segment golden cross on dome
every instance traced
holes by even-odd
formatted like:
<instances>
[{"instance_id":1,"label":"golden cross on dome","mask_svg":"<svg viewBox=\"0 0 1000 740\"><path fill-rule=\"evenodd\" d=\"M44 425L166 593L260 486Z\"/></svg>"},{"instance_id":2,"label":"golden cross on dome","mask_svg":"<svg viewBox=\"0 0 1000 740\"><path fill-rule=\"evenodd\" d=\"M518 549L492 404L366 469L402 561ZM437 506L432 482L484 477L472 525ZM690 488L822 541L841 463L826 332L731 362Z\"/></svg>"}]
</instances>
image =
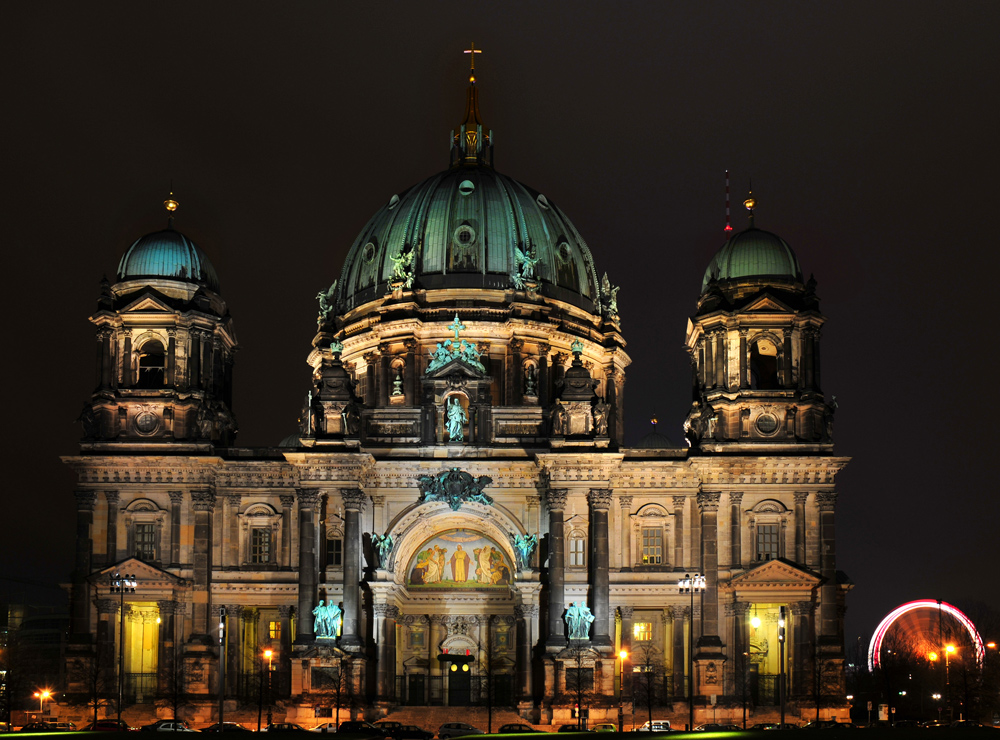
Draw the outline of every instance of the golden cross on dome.
<instances>
[{"instance_id":1,"label":"golden cross on dome","mask_svg":"<svg viewBox=\"0 0 1000 740\"><path fill-rule=\"evenodd\" d=\"M475 68L474 63L475 58L475 54L481 54L483 50L478 50L474 48L474 43L470 43L470 49L462 51L466 54L470 54L470 82L475 82L475 76L474 72Z\"/></svg>"}]
</instances>

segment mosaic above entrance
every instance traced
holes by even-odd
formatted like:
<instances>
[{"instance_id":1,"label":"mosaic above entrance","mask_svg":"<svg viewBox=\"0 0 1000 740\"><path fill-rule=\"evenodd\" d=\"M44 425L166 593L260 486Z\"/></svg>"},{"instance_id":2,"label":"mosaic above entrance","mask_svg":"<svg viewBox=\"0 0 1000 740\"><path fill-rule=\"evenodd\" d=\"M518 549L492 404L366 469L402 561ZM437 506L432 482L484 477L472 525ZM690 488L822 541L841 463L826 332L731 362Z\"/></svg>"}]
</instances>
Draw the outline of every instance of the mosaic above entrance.
<instances>
[{"instance_id":1,"label":"mosaic above entrance","mask_svg":"<svg viewBox=\"0 0 1000 740\"><path fill-rule=\"evenodd\" d=\"M478 532L465 529L454 529L434 536L421 545L411 562L408 571L407 587L418 589L469 589L473 590L507 588L512 580L513 569L508 558L497 543Z\"/></svg>"}]
</instances>

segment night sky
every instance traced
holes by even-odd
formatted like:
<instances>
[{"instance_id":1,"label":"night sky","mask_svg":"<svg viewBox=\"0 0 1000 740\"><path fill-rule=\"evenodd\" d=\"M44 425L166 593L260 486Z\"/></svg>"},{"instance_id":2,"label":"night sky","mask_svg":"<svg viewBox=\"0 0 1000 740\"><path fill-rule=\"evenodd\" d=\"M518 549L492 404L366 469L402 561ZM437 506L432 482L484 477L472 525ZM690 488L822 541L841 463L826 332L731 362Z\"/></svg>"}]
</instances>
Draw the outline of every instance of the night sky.
<instances>
[{"instance_id":1,"label":"night sky","mask_svg":"<svg viewBox=\"0 0 1000 740\"><path fill-rule=\"evenodd\" d=\"M218 271L240 343L234 396L242 446L274 445L294 430L310 371L305 361L315 329L316 293L338 277L346 252L370 216L393 195L448 166L448 134L463 118L469 42L486 51L477 59L482 119L496 134L496 167L556 202L588 241L598 269L618 285L623 330L632 360L626 385L628 443L639 441L655 408L662 431L678 442L690 395L690 369L682 341L707 262L724 241L724 170L731 170L735 229L747 225L741 202L752 177L758 226L779 233L795 250L805 275L814 273L827 322L822 349L824 391L837 396L836 453L854 458L838 479L838 564L857 584L848 601L847 641L868 637L885 612L912 598L940 598L963 607L980 601L1000 610L1000 501L996 477L998 398L996 368L996 174L1000 167L1000 4L995 2L765 3L414 2L21 2L0 7L3 273L7 294L3 516L0 532L0 600L52 601L73 567L74 478L58 457L74 453L81 428L73 422L95 385L93 313L102 274L113 278L119 256L136 237L165 227L164 201L171 183L181 206L175 225L207 252Z\"/></svg>"}]
</instances>

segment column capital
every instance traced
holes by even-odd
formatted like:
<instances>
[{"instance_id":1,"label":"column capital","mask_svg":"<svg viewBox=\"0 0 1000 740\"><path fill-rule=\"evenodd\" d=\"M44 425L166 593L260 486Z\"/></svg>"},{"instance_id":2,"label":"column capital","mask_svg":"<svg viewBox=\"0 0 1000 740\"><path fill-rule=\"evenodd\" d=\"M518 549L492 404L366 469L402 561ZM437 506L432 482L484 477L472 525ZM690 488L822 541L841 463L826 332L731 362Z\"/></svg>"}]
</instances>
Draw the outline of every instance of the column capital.
<instances>
[{"instance_id":1,"label":"column capital","mask_svg":"<svg viewBox=\"0 0 1000 740\"><path fill-rule=\"evenodd\" d=\"M285 619L290 618L293 607L289 605L279 605L278 608L279 618Z\"/></svg>"},{"instance_id":2,"label":"column capital","mask_svg":"<svg viewBox=\"0 0 1000 740\"><path fill-rule=\"evenodd\" d=\"M96 492L87 490L77 490L74 494L77 504L78 511L93 511L96 503Z\"/></svg>"},{"instance_id":3,"label":"column capital","mask_svg":"<svg viewBox=\"0 0 1000 740\"><path fill-rule=\"evenodd\" d=\"M800 601L791 603L791 608L792 614L798 617L808 616L813 612L814 606L813 602L809 601Z\"/></svg>"},{"instance_id":4,"label":"column capital","mask_svg":"<svg viewBox=\"0 0 1000 740\"><path fill-rule=\"evenodd\" d=\"M593 509L607 511L610 507L612 499L612 489L602 488L591 488L588 493L588 502Z\"/></svg>"},{"instance_id":5,"label":"column capital","mask_svg":"<svg viewBox=\"0 0 1000 740\"><path fill-rule=\"evenodd\" d=\"M316 506L319 501L319 489L312 488L306 489L296 489L296 495L298 499L300 509L310 509Z\"/></svg>"},{"instance_id":6,"label":"column capital","mask_svg":"<svg viewBox=\"0 0 1000 740\"><path fill-rule=\"evenodd\" d=\"M361 512L365 512L368 496L360 488L341 488L341 494L345 508L348 511L352 510Z\"/></svg>"},{"instance_id":7,"label":"column capital","mask_svg":"<svg viewBox=\"0 0 1000 740\"><path fill-rule=\"evenodd\" d=\"M233 507L238 507L242 500L242 495L237 492L225 492L225 499L226 503Z\"/></svg>"},{"instance_id":8,"label":"column capital","mask_svg":"<svg viewBox=\"0 0 1000 740\"><path fill-rule=\"evenodd\" d=\"M688 606L673 606L672 609L674 620L688 620L691 616L691 608Z\"/></svg>"},{"instance_id":9,"label":"column capital","mask_svg":"<svg viewBox=\"0 0 1000 740\"><path fill-rule=\"evenodd\" d=\"M549 488L546 493L546 502L547 506L550 511L562 511L565 507L568 493L568 489L564 488Z\"/></svg>"},{"instance_id":10,"label":"column capital","mask_svg":"<svg viewBox=\"0 0 1000 740\"><path fill-rule=\"evenodd\" d=\"M216 500L215 494L209 490L204 490L200 491L191 491L193 507L195 511L211 512L214 511Z\"/></svg>"},{"instance_id":11,"label":"column capital","mask_svg":"<svg viewBox=\"0 0 1000 740\"><path fill-rule=\"evenodd\" d=\"M622 619L632 619L634 611L634 607L630 605L622 605L618 607Z\"/></svg>"},{"instance_id":12,"label":"column capital","mask_svg":"<svg viewBox=\"0 0 1000 740\"><path fill-rule=\"evenodd\" d=\"M721 493L717 492L702 492L697 494L697 501L699 508L703 513L710 512L716 512L718 511Z\"/></svg>"},{"instance_id":13,"label":"column capital","mask_svg":"<svg viewBox=\"0 0 1000 740\"><path fill-rule=\"evenodd\" d=\"M183 501L184 492L177 490L171 490L173 491L168 491L168 495L172 504L181 504Z\"/></svg>"},{"instance_id":14,"label":"column capital","mask_svg":"<svg viewBox=\"0 0 1000 740\"><path fill-rule=\"evenodd\" d=\"M672 503L675 508L679 508L684 506L687 500L687 497L682 495L676 495L672 497Z\"/></svg>"},{"instance_id":15,"label":"column capital","mask_svg":"<svg viewBox=\"0 0 1000 740\"><path fill-rule=\"evenodd\" d=\"M633 503L633 495L620 495L618 499L619 501L619 505L622 510L630 510Z\"/></svg>"},{"instance_id":16,"label":"column capital","mask_svg":"<svg viewBox=\"0 0 1000 740\"><path fill-rule=\"evenodd\" d=\"M838 493L831 491L829 492L821 492L816 494L816 500L819 506L820 512L829 512L834 511Z\"/></svg>"},{"instance_id":17,"label":"column capital","mask_svg":"<svg viewBox=\"0 0 1000 740\"><path fill-rule=\"evenodd\" d=\"M403 345L407 352L413 352L417 347L417 341L413 338L410 338L403 340Z\"/></svg>"},{"instance_id":18,"label":"column capital","mask_svg":"<svg viewBox=\"0 0 1000 740\"><path fill-rule=\"evenodd\" d=\"M750 608L750 604L746 602L731 602L732 610L732 614L738 617L742 617L749 613Z\"/></svg>"},{"instance_id":19,"label":"column capital","mask_svg":"<svg viewBox=\"0 0 1000 740\"><path fill-rule=\"evenodd\" d=\"M439 614L434 614L432 615L428 615L429 620L432 626L440 626L445 623L446 619L445 615Z\"/></svg>"},{"instance_id":20,"label":"column capital","mask_svg":"<svg viewBox=\"0 0 1000 740\"><path fill-rule=\"evenodd\" d=\"M109 505L118 504L120 500L120 496L119 491L115 490L105 490L104 495L106 500Z\"/></svg>"},{"instance_id":21,"label":"column capital","mask_svg":"<svg viewBox=\"0 0 1000 740\"><path fill-rule=\"evenodd\" d=\"M797 504L803 504L807 503L809 492L794 492L794 502Z\"/></svg>"},{"instance_id":22,"label":"column capital","mask_svg":"<svg viewBox=\"0 0 1000 740\"><path fill-rule=\"evenodd\" d=\"M734 491L729 493L729 499L731 505L741 505L744 494L743 492L738 492Z\"/></svg>"},{"instance_id":23,"label":"column capital","mask_svg":"<svg viewBox=\"0 0 1000 740\"><path fill-rule=\"evenodd\" d=\"M538 352L540 357L546 357L551 351L551 345L547 343L542 342L538 344Z\"/></svg>"},{"instance_id":24,"label":"column capital","mask_svg":"<svg viewBox=\"0 0 1000 740\"><path fill-rule=\"evenodd\" d=\"M159 611L162 615L171 616L177 613L179 605L176 601L170 600L157 601L157 606Z\"/></svg>"},{"instance_id":25,"label":"column capital","mask_svg":"<svg viewBox=\"0 0 1000 740\"><path fill-rule=\"evenodd\" d=\"M119 601L112 599L98 599L97 602L98 612L101 614L113 614L117 612L119 605Z\"/></svg>"},{"instance_id":26,"label":"column capital","mask_svg":"<svg viewBox=\"0 0 1000 740\"><path fill-rule=\"evenodd\" d=\"M280 502L283 509L289 509L293 506L295 499L294 495L287 494L279 495Z\"/></svg>"},{"instance_id":27,"label":"column capital","mask_svg":"<svg viewBox=\"0 0 1000 740\"><path fill-rule=\"evenodd\" d=\"M516 353L520 353L523 349L524 344L524 340L516 337L512 337L508 342L508 346L512 352Z\"/></svg>"}]
</instances>

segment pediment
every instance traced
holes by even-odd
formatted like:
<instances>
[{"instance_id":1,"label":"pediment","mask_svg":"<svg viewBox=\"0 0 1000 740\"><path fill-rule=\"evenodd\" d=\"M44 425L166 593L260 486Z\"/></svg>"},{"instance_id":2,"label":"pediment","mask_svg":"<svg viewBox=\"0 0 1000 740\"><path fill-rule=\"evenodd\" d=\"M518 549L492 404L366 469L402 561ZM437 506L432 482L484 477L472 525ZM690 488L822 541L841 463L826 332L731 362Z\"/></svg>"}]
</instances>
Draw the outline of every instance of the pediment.
<instances>
[{"instance_id":1,"label":"pediment","mask_svg":"<svg viewBox=\"0 0 1000 740\"><path fill-rule=\"evenodd\" d=\"M741 313L795 313L791 307L767 293L763 293L755 298L740 310Z\"/></svg>"},{"instance_id":2,"label":"pediment","mask_svg":"<svg viewBox=\"0 0 1000 740\"><path fill-rule=\"evenodd\" d=\"M812 590L823 582L822 576L781 558L768 561L748 571L733 578L724 586L720 586L720 590L735 591L791 591Z\"/></svg>"},{"instance_id":3,"label":"pediment","mask_svg":"<svg viewBox=\"0 0 1000 740\"><path fill-rule=\"evenodd\" d=\"M152 312L161 312L174 313L174 308L164 301L161 295L151 292L145 292L126 306L121 309L121 313Z\"/></svg>"},{"instance_id":4,"label":"pediment","mask_svg":"<svg viewBox=\"0 0 1000 740\"><path fill-rule=\"evenodd\" d=\"M134 575L139 585L139 589L153 587L159 588L185 585L187 581L175 575L136 558L126 558L126 559L92 574L89 579L93 583L99 587L106 587L115 573Z\"/></svg>"},{"instance_id":5,"label":"pediment","mask_svg":"<svg viewBox=\"0 0 1000 740\"><path fill-rule=\"evenodd\" d=\"M481 379L487 376L468 365L460 358L456 357L447 363L425 375L426 379L444 379L450 376L458 375L475 379Z\"/></svg>"}]
</instances>

